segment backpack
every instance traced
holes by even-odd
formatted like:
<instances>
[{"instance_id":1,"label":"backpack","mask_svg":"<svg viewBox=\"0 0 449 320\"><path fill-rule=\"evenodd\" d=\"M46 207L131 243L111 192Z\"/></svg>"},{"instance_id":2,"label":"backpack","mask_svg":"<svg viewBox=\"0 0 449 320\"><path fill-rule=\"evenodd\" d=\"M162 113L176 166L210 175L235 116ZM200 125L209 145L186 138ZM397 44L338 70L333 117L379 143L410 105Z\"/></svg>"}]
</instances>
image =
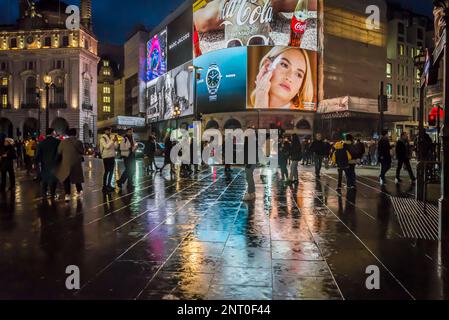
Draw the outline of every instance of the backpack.
<instances>
[{"instance_id":1,"label":"backpack","mask_svg":"<svg viewBox=\"0 0 449 320\"><path fill-rule=\"evenodd\" d=\"M341 142L337 142L334 147L334 151L332 154L331 160L333 164L338 166L339 167L347 167L352 159L351 153L348 150L344 142L342 140Z\"/></svg>"}]
</instances>

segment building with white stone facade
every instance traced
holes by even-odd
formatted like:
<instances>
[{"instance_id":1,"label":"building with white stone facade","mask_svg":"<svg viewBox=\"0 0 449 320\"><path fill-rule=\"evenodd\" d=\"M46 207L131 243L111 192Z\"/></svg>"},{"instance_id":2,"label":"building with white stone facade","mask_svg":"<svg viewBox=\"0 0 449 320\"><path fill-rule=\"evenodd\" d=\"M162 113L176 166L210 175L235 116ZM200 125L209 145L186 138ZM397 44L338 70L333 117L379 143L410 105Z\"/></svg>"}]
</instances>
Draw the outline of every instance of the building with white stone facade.
<instances>
[{"instance_id":1,"label":"building with white stone facade","mask_svg":"<svg viewBox=\"0 0 449 320\"><path fill-rule=\"evenodd\" d=\"M65 12L67 5L59 1L43 0L29 6L26 1L19 1L20 17L16 25L0 26L0 131L15 138L24 137L39 132L43 133L47 126L54 128L61 134L65 134L68 128L77 128L80 139L86 142L95 142L97 115L97 67L99 60L97 53L98 42L92 31L91 0L82 0L80 29L74 30L67 29L65 23L68 16ZM46 87L43 77L47 75L51 76L52 82L48 90L49 100L46 99ZM46 123L46 110L49 105L49 123Z\"/></svg>"}]
</instances>

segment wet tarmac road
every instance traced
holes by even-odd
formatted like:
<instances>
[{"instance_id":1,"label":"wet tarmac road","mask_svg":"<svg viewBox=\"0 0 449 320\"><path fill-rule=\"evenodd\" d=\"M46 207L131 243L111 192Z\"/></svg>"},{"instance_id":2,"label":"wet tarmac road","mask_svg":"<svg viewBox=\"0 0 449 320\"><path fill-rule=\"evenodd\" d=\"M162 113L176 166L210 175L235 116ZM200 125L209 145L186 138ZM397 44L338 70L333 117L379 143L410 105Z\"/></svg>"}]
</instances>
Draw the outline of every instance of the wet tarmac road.
<instances>
[{"instance_id":1,"label":"wet tarmac road","mask_svg":"<svg viewBox=\"0 0 449 320\"><path fill-rule=\"evenodd\" d=\"M188 179L171 180L169 176L140 177L136 191L104 196L101 191L101 166L98 161L90 159L86 164L85 196L68 204L39 199L39 185L22 176L15 194L0 194L0 299L269 299L440 299L449 297L448 262L448 249L436 241L408 239L403 236L391 203L391 196L410 196L414 191L405 184L398 188L390 181L386 188L381 189L373 176L359 177L357 192L336 193L336 176L331 171L316 182L311 169L302 169L299 186L292 188L283 184L268 171L256 173L257 201L251 204L241 203L246 186L243 170L235 167L231 174L225 174L221 168L204 170ZM65 289L67 265L77 265L81 273L81 289L75 292ZM367 266L377 266L380 271L380 290L367 290Z\"/></svg>"}]
</instances>

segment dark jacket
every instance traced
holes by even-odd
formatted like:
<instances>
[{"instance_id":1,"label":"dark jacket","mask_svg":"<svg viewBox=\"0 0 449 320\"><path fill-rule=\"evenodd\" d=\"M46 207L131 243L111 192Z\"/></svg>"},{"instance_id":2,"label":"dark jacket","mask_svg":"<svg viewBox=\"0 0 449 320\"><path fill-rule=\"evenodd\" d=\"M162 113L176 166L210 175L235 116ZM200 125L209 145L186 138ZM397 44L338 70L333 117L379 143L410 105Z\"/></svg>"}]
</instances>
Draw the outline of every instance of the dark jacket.
<instances>
[{"instance_id":1,"label":"dark jacket","mask_svg":"<svg viewBox=\"0 0 449 320\"><path fill-rule=\"evenodd\" d=\"M62 184L69 176L71 184L79 184L84 183L84 178L82 164L84 152L84 147L81 141L80 141L75 137L69 137L60 143L58 147L58 154L61 159L56 168L54 174Z\"/></svg>"},{"instance_id":2,"label":"dark jacket","mask_svg":"<svg viewBox=\"0 0 449 320\"><path fill-rule=\"evenodd\" d=\"M279 147L279 155L278 160L279 166L287 166L288 160L291 152L290 143L288 142L283 142Z\"/></svg>"},{"instance_id":3,"label":"dark jacket","mask_svg":"<svg viewBox=\"0 0 449 320\"><path fill-rule=\"evenodd\" d=\"M156 149L156 144L154 140L149 140L145 142L144 154L147 156L152 157L155 155Z\"/></svg>"},{"instance_id":4,"label":"dark jacket","mask_svg":"<svg viewBox=\"0 0 449 320\"><path fill-rule=\"evenodd\" d=\"M301 161L302 159L302 147L300 143L292 143L290 147L290 157L292 161Z\"/></svg>"},{"instance_id":5,"label":"dark jacket","mask_svg":"<svg viewBox=\"0 0 449 320\"><path fill-rule=\"evenodd\" d=\"M41 166L41 177L43 182L55 182L58 180L54 175L54 171L58 164L58 147L61 141L54 137L50 136L38 144L37 149L36 160Z\"/></svg>"},{"instance_id":6,"label":"dark jacket","mask_svg":"<svg viewBox=\"0 0 449 320\"><path fill-rule=\"evenodd\" d=\"M378 153L379 161L390 162L392 161L391 156L391 148L390 143L388 138L381 138L378 143Z\"/></svg>"},{"instance_id":7,"label":"dark jacket","mask_svg":"<svg viewBox=\"0 0 449 320\"><path fill-rule=\"evenodd\" d=\"M396 156L398 160L409 160L410 158L410 147L408 142L400 139L400 140L397 141L396 146Z\"/></svg>"},{"instance_id":8,"label":"dark jacket","mask_svg":"<svg viewBox=\"0 0 449 320\"><path fill-rule=\"evenodd\" d=\"M353 155L355 159L361 159L365 153L365 145L361 142L357 142L354 146L354 148L355 154Z\"/></svg>"},{"instance_id":9,"label":"dark jacket","mask_svg":"<svg viewBox=\"0 0 449 320\"><path fill-rule=\"evenodd\" d=\"M319 156L327 156L328 154L328 150L325 142L323 141L318 140L314 140L310 146L310 151Z\"/></svg>"},{"instance_id":10,"label":"dark jacket","mask_svg":"<svg viewBox=\"0 0 449 320\"><path fill-rule=\"evenodd\" d=\"M1 170L6 170L14 167L14 161L17 157L17 154L14 146L10 145L8 146L1 146L0 151L0 166Z\"/></svg>"}]
</instances>

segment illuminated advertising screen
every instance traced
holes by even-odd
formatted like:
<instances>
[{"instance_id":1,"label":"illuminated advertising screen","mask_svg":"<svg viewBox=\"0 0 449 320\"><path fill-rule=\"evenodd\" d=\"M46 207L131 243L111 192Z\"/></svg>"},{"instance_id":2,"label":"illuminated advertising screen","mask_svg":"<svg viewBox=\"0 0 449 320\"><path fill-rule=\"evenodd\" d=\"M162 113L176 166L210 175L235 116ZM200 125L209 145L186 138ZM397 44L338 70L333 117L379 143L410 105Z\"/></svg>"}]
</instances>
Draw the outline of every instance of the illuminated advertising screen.
<instances>
[{"instance_id":1,"label":"illuminated advertising screen","mask_svg":"<svg viewBox=\"0 0 449 320\"><path fill-rule=\"evenodd\" d=\"M168 120L174 118L175 106L178 106L181 113L179 117L189 116L193 114L193 77L192 72L187 68L192 64L189 62L172 70L164 75L157 78L151 81L147 84L147 99L148 103L147 110L147 118L148 122L154 122L162 120Z\"/></svg>"},{"instance_id":2,"label":"illuminated advertising screen","mask_svg":"<svg viewBox=\"0 0 449 320\"><path fill-rule=\"evenodd\" d=\"M194 57L216 50L240 46L257 46L261 45L280 46L292 46L314 51L318 51L317 12L317 0L196 0L193 5L194 41Z\"/></svg>"},{"instance_id":3,"label":"illuminated advertising screen","mask_svg":"<svg viewBox=\"0 0 449 320\"><path fill-rule=\"evenodd\" d=\"M191 10L188 9L167 26L167 56L168 70L175 68L193 59L192 49L193 41L192 37L193 29L193 19Z\"/></svg>"},{"instance_id":4,"label":"illuminated advertising screen","mask_svg":"<svg viewBox=\"0 0 449 320\"><path fill-rule=\"evenodd\" d=\"M248 76L247 105L248 109L271 109L302 110L315 111L317 99L317 52L301 49L297 47L269 46L248 47Z\"/></svg>"},{"instance_id":5,"label":"illuminated advertising screen","mask_svg":"<svg viewBox=\"0 0 449 320\"><path fill-rule=\"evenodd\" d=\"M167 71L167 30L165 29L157 34L153 36L147 44L147 81L153 80L160 76L164 75Z\"/></svg>"},{"instance_id":6,"label":"illuminated advertising screen","mask_svg":"<svg viewBox=\"0 0 449 320\"><path fill-rule=\"evenodd\" d=\"M247 60L247 53L246 48L242 47L211 52L194 60L194 65L203 69L200 72L200 79L197 80L197 102L198 112L204 113L227 112L241 110L245 110L246 102L246 88L247 82L246 78Z\"/></svg>"}]
</instances>

